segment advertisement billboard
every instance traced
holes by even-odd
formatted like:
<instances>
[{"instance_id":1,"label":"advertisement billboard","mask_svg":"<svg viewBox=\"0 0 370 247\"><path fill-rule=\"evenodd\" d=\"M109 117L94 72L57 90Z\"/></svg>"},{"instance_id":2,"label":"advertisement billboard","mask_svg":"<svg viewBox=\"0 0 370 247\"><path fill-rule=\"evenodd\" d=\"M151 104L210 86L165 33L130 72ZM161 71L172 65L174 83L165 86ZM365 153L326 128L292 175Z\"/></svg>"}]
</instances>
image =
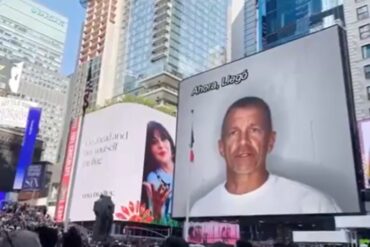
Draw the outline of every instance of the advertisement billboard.
<instances>
[{"instance_id":1,"label":"advertisement billboard","mask_svg":"<svg viewBox=\"0 0 370 247\"><path fill-rule=\"evenodd\" d=\"M22 191L38 191L42 189L43 189L43 187L45 176L45 165L41 164L33 164L29 166L28 166L23 183L22 187Z\"/></svg>"},{"instance_id":2,"label":"advertisement billboard","mask_svg":"<svg viewBox=\"0 0 370 247\"><path fill-rule=\"evenodd\" d=\"M7 127L25 128L26 127L27 119L30 107L35 107L36 105L35 103L27 101L16 99L14 98L0 97L0 126Z\"/></svg>"},{"instance_id":3,"label":"advertisement billboard","mask_svg":"<svg viewBox=\"0 0 370 247\"><path fill-rule=\"evenodd\" d=\"M0 191L5 191L7 192L12 191L16 173L17 167L17 163L21 148L22 145L23 133L12 131L5 129L0 129ZM33 156L33 162L41 161L40 160L42 149L42 141L36 139L35 150Z\"/></svg>"},{"instance_id":4,"label":"advertisement billboard","mask_svg":"<svg viewBox=\"0 0 370 247\"><path fill-rule=\"evenodd\" d=\"M68 199L68 196L70 192L70 188L72 173L74 169L75 159L75 155L78 143L79 134L81 123L81 118L76 118L71 122L69 134L68 139L66 152L63 169L59 188L59 192L57 194L58 199L56 204L55 217L55 221L59 223L65 221L65 215L66 207ZM55 193L56 188L54 186L54 198L56 191Z\"/></svg>"},{"instance_id":5,"label":"advertisement billboard","mask_svg":"<svg viewBox=\"0 0 370 247\"><path fill-rule=\"evenodd\" d=\"M364 178L365 182L364 183L366 189L370 189L370 119L368 119L359 122L359 128L360 142L362 159Z\"/></svg>"},{"instance_id":6,"label":"advertisement billboard","mask_svg":"<svg viewBox=\"0 0 370 247\"><path fill-rule=\"evenodd\" d=\"M216 222L213 221L209 222L190 222L188 227L187 238L188 236L187 242L194 244L205 244L222 243L234 246L240 238L240 233L239 224L230 223L222 222Z\"/></svg>"},{"instance_id":7,"label":"advertisement billboard","mask_svg":"<svg viewBox=\"0 0 370 247\"><path fill-rule=\"evenodd\" d=\"M174 186L173 217L197 217L269 215L297 215L361 213L362 208L359 197L355 160L359 161L359 153L355 152L354 143L356 141L353 108L348 104L351 87L348 78L347 60L343 56L340 31L336 26L303 38L185 79L180 84L178 114L176 164Z\"/></svg>"},{"instance_id":8,"label":"advertisement billboard","mask_svg":"<svg viewBox=\"0 0 370 247\"><path fill-rule=\"evenodd\" d=\"M39 126L41 115L42 109L35 107L31 107L28 114L26 127L23 138L22 145L19 155L17 164L17 168L14 181L13 189L18 190L22 189L22 187L26 172L29 165L31 165L34 153L35 148L36 140L39 130Z\"/></svg>"},{"instance_id":9,"label":"advertisement billboard","mask_svg":"<svg viewBox=\"0 0 370 247\"><path fill-rule=\"evenodd\" d=\"M170 217L172 205L172 186L175 150L175 128L176 122L175 118L152 108L142 105L130 103L119 103L86 115L83 125L72 192L70 213L69 217L71 221L90 221L96 219L93 210L94 202L99 199L102 194L110 196L115 206L115 220L160 224L175 224Z\"/></svg>"}]
</instances>

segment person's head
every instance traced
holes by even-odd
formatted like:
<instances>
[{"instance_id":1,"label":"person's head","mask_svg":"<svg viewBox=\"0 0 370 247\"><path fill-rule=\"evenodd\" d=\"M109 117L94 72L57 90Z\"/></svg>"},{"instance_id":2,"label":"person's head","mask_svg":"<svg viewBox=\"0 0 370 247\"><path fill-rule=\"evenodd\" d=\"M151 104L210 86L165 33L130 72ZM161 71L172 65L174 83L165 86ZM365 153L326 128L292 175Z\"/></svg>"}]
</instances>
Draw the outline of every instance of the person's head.
<instances>
[{"instance_id":1,"label":"person's head","mask_svg":"<svg viewBox=\"0 0 370 247\"><path fill-rule=\"evenodd\" d=\"M274 243L274 245L272 246L277 247L285 247L285 244L281 243Z\"/></svg>"},{"instance_id":2,"label":"person's head","mask_svg":"<svg viewBox=\"0 0 370 247\"><path fill-rule=\"evenodd\" d=\"M236 243L236 247L253 247L253 246L250 242L242 240L238 240Z\"/></svg>"},{"instance_id":3,"label":"person's head","mask_svg":"<svg viewBox=\"0 0 370 247\"><path fill-rule=\"evenodd\" d=\"M80 234L76 228L74 227L70 227L67 232L63 237L63 247L68 247L72 246L77 247L81 247L82 245L82 239Z\"/></svg>"},{"instance_id":4,"label":"person's head","mask_svg":"<svg viewBox=\"0 0 370 247\"><path fill-rule=\"evenodd\" d=\"M187 247L189 246L183 238L181 238L172 236L168 238L163 242L162 247Z\"/></svg>"},{"instance_id":5,"label":"person's head","mask_svg":"<svg viewBox=\"0 0 370 247\"><path fill-rule=\"evenodd\" d=\"M147 133L146 154L146 158L153 161L157 166L165 164L169 162L174 162L175 146L172 138L166 129L161 124L157 122L152 121L147 124Z\"/></svg>"},{"instance_id":6,"label":"person's head","mask_svg":"<svg viewBox=\"0 0 370 247\"><path fill-rule=\"evenodd\" d=\"M244 97L234 102L227 110L223 120L221 132L221 137L219 141L219 152L226 162L228 175L248 175L260 171L265 172L266 168L266 156L273 149L276 134L273 130L273 126L270 109L266 102L259 98L255 97Z\"/></svg>"},{"instance_id":7,"label":"person's head","mask_svg":"<svg viewBox=\"0 0 370 247\"><path fill-rule=\"evenodd\" d=\"M58 240L58 234L57 230L43 226L37 228L36 231L38 233L41 245L43 246L41 247L54 247L56 244Z\"/></svg>"}]
</instances>

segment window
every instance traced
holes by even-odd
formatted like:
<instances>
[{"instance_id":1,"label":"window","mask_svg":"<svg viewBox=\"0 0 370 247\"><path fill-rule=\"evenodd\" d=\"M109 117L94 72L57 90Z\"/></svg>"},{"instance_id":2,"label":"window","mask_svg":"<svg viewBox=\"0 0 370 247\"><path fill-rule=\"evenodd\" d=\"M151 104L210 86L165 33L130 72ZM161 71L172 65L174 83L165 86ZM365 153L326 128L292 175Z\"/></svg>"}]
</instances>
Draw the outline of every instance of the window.
<instances>
[{"instance_id":1,"label":"window","mask_svg":"<svg viewBox=\"0 0 370 247\"><path fill-rule=\"evenodd\" d=\"M358 20L362 20L368 18L369 16L368 10L368 6L366 5L363 6L358 8L357 9L357 18Z\"/></svg>"},{"instance_id":2,"label":"window","mask_svg":"<svg viewBox=\"0 0 370 247\"><path fill-rule=\"evenodd\" d=\"M364 67L364 71L365 77L366 79L370 79L370 65L365 65Z\"/></svg>"},{"instance_id":3,"label":"window","mask_svg":"<svg viewBox=\"0 0 370 247\"><path fill-rule=\"evenodd\" d=\"M370 99L370 86L367 86L367 95L369 101Z\"/></svg>"},{"instance_id":4,"label":"window","mask_svg":"<svg viewBox=\"0 0 370 247\"><path fill-rule=\"evenodd\" d=\"M359 27L359 29L360 39L364 39L370 37L370 24L366 24L366 25Z\"/></svg>"},{"instance_id":5,"label":"window","mask_svg":"<svg viewBox=\"0 0 370 247\"><path fill-rule=\"evenodd\" d=\"M362 46L362 55L363 59L370 58L370 44L369 44Z\"/></svg>"}]
</instances>

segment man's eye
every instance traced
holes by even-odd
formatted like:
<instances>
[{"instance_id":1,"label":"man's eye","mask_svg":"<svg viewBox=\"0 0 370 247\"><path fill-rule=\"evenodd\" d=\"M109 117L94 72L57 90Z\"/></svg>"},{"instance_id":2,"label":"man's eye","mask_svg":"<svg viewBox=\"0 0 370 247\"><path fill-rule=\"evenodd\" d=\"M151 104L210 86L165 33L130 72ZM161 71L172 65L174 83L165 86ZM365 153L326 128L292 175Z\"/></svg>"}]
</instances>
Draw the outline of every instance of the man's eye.
<instances>
[{"instance_id":1,"label":"man's eye","mask_svg":"<svg viewBox=\"0 0 370 247\"><path fill-rule=\"evenodd\" d=\"M260 128L256 127L253 127L251 130L252 133L259 133L261 131Z\"/></svg>"},{"instance_id":2,"label":"man's eye","mask_svg":"<svg viewBox=\"0 0 370 247\"><path fill-rule=\"evenodd\" d=\"M230 131L229 135L232 136L237 134L237 131L235 130L231 130L233 131Z\"/></svg>"}]
</instances>

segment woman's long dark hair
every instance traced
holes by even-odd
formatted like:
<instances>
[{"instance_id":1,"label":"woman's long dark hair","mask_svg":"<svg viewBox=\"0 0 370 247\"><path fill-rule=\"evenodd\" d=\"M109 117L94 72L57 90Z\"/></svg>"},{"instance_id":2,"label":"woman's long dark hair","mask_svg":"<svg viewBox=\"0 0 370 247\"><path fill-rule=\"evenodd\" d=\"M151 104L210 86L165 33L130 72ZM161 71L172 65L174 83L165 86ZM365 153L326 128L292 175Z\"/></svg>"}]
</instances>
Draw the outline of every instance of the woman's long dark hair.
<instances>
[{"instance_id":1,"label":"woman's long dark hair","mask_svg":"<svg viewBox=\"0 0 370 247\"><path fill-rule=\"evenodd\" d=\"M174 142L171 136L167 130L163 125L159 123L154 121L150 121L147 125L146 142L145 153L144 164L143 181L146 181L148 174L158 168L158 161L156 161L151 151L152 141L154 138L154 134L157 130L162 140L167 140L170 142L172 158L172 161L175 162L175 147ZM144 188L143 187L142 194L142 202L145 202L148 207L148 199Z\"/></svg>"}]
</instances>

